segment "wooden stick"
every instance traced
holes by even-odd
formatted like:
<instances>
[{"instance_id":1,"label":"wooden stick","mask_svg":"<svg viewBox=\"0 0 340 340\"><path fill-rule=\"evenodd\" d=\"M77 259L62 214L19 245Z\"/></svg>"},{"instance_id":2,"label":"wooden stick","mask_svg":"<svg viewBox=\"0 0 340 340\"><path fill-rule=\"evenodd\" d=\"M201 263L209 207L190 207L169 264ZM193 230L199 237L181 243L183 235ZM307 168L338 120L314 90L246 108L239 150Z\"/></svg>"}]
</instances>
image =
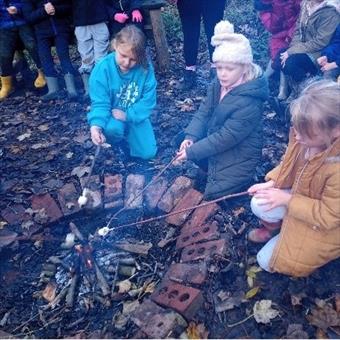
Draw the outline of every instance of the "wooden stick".
<instances>
[{"instance_id":1,"label":"wooden stick","mask_svg":"<svg viewBox=\"0 0 340 340\"><path fill-rule=\"evenodd\" d=\"M224 200L241 196L247 195L250 194L246 191L238 193L237 193L224 196L214 200L205 202L191 207L186 208L171 212L167 214L166 214L140 221L118 226L115 228L109 229L111 230L115 230L119 229L136 225L148 223L161 219L178 214L199 208L210 205L214 203L219 202Z\"/></svg>"},{"instance_id":2,"label":"wooden stick","mask_svg":"<svg viewBox=\"0 0 340 340\"><path fill-rule=\"evenodd\" d=\"M85 238L74 223L72 222L70 222L69 225L70 229L75 236L82 242L85 242Z\"/></svg>"},{"instance_id":3,"label":"wooden stick","mask_svg":"<svg viewBox=\"0 0 340 340\"><path fill-rule=\"evenodd\" d=\"M65 299L67 309L68 308L72 308L74 303L74 301L75 291L78 279L78 274L75 273L72 277L71 279L71 283L69 288Z\"/></svg>"},{"instance_id":4,"label":"wooden stick","mask_svg":"<svg viewBox=\"0 0 340 340\"><path fill-rule=\"evenodd\" d=\"M100 289L101 289L104 296L106 296L110 294L110 288L104 276L100 270L99 266L95 263L94 264L96 275Z\"/></svg>"}]
</instances>

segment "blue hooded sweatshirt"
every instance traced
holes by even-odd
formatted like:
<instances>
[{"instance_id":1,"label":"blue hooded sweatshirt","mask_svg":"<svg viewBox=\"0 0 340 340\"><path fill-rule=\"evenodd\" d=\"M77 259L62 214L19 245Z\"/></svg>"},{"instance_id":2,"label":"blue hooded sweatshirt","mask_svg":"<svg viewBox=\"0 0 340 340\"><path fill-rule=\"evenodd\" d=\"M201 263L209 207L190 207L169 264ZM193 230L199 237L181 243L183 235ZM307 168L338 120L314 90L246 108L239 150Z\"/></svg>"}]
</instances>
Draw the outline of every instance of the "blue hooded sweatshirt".
<instances>
[{"instance_id":1,"label":"blue hooded sweatshirt","mask_svg":"<svg viewBox=\"0 0 340 340\"><path fill-rule=\"evenodd\" d=\"M88 114L88 121L91 126L98 126L105 130L105 128L112 116L112 109L120 109L127 114L127 124L138 124L148 119L156 104L156 87L157 83L154 75L154 71L150 62L147 70L140 65L136 65L126 73L122 73L116 62L115 51L101 60L94 68L91 74L89 84L91 103L91 110Z\"/></svg>"}]
</instances>

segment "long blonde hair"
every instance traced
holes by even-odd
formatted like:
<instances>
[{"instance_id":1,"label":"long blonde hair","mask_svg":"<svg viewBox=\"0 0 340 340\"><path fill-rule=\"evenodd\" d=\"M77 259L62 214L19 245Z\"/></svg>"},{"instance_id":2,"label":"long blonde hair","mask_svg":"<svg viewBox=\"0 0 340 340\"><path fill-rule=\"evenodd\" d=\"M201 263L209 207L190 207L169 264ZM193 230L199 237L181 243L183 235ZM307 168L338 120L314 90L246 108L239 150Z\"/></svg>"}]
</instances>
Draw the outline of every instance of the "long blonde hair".
<instances>
[{"instance_id":1,"label":"long blonde hair","mask_svg":"<svg viewBox=\"0 0 340 340\"><path fill-rule=\"evenodd\" d=\"M290 106L291 118L293 126L300 134L312 139L316 129L320 131L331 138L330 134L335 128L340 127L340 87L337 83L330 80L312 80L304 89L298 98L293 101Z\"/></svg>"},{"instance_id":2,"label":"long blonde hair","mask_svg":"<svg viewBox=\"0 0 340 340\"><path fill-rule=\"evenodd\" d=\"M148 62L146 52L146 38L143 32L138 28L134 25L127 25L121 30L117 33L111 43L111 46L114 51L115 46L122 44L130 46L132 51L136 58L137 63L146 69L148 68Z\"/></svg>"}]
</instances>

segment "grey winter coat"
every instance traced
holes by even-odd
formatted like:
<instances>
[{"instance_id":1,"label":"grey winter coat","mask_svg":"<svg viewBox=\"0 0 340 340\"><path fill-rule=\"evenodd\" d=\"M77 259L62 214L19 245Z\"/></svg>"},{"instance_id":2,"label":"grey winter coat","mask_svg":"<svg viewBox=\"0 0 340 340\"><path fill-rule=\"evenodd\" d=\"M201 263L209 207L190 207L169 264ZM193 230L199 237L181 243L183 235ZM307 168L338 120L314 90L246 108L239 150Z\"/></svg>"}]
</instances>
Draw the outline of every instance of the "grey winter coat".
<instances>
[{"instance_id":1,"label":"grey winter coat","mask_svg":"<svg viewBox=\"0 0 340 340\"><path fill-rule=\"evenodd\" d=\"M219 103L221 90L220 85L217 78L209 87L206 99L202 104L189 125L185 130L186 138L194 141L193 145L187 149L187 158L194 161L208 160L208 175L205 195L205 199L212 199L244 189L252 182L256 167L259 163L262 153L263 135L262 126L263 104L268 97L268 84L264 76L238 86L232 90Z\"/></svg>"},{"instance_id":2,"label":"grey winter coat","mask_svg":"<svg viewBox=\"0 0 340 340\"><path fill-rule=\"evenodd\" d=\"M296 27L290 46L287 51L289 55L301 53L307 53L312 59L314 61L321 56L321 50L328 45L340 21L340 16L336 8L332 5L333 1L329 1L329 6L327 0L325 6L317 10L304 20L302 12L296 26Z\"/></svg>"}]
</instances>

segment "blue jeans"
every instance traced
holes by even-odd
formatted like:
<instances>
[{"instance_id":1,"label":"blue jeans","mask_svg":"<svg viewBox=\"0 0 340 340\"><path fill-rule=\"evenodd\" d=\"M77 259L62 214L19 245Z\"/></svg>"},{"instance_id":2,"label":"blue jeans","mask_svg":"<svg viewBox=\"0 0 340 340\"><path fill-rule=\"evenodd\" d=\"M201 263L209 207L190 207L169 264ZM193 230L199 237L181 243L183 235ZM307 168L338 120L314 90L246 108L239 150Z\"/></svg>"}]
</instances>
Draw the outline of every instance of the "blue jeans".
<instances>
[{"instance_id":1,"label":"blue jeans","mask_svg":"<svg viewBox=\"0 0 340 340\"><path fill-rule=\"evenodd\" d=\"M61 33L51 37L38 36L38 50L40 58L44 72L47 77L57 77L57 73L55 69L54 64L53 58L51 52L51 47L55 44L56 49L61 65L62 70L64 74L70 73L74 73L74 69L69 55L69 35L65 33Z\"/></svg>"}]
</instances>

